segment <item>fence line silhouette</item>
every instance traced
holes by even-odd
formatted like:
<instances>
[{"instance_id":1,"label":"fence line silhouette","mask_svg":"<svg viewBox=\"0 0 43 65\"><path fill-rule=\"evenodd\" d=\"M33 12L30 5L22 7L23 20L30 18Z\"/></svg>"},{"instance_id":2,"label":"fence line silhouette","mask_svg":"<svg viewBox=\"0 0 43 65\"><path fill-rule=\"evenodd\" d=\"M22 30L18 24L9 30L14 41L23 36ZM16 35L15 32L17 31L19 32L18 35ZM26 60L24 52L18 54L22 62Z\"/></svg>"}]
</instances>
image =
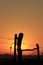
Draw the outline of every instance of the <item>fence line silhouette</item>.
<instances>
[{"instance_id":1,"label":"fence line silhouette","mask_svg":"<svg viewBox=\"0 0 43 65\"><path fill-rule=\"evenodd\" d=\"M10 38L0 36L0 38L4 39L13 40L14 39L14 56L16 60L16 44L17 46L18 58L18 60L21 60L22 58L22 51L28 51L32 51L37 50L37 58L39 61L40 54L39 50L40 52L39 48L39 45L37 42L36 47L37 48L29 49L24 49L22 50L21 47L23 36L24 34L23 33L19 33L18 37L16 33L14 36L14 38ZM11 51L11 47L10 46L10 51ZM43 48L43 47L40 47L41 48ZM33 46L32 44L31 46ZM1 42L0 41L0 43L1 43ZM3 43L3 42L2 41L2 43ZM11 52L10 52L10 53L11 53Z\"/></svg>"},{"instance_id":2,"label":"fence line silhouette","mask_svg":"<svg viewBox=\"0 0 43 65\"><path fill-rule=\"evenodd\" d=\"M37 50L37 58L38 62L40 58L39 59L40 55L39 50L39 45L40 44L36 43L36 48L30 49L24 49L22 50L21 47L23 37L23 33L19 33L18 38L16 33L15 36L14 41L15 39L14 46L14 57L16 62L16 45L17 45L18 57L18 59L19 63L22 59L22 51L28 51L32 51Z\"/></svg>"}]
</instances>

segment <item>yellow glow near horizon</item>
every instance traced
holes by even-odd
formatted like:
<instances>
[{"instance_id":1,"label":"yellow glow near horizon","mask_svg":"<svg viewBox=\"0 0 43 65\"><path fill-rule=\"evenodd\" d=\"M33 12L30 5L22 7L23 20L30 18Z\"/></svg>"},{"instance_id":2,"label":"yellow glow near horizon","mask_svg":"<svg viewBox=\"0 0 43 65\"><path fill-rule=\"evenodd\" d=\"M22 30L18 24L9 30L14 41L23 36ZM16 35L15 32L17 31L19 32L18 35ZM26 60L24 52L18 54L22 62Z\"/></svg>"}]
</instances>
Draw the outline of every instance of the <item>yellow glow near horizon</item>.
<instances>
[{"instance_id":1,"label":"yellow glow near horizon","mask_svg":"<svg viewBox=\"0 0 43 65\"><path fill-rule=\"evenodd\" d=\"M21 47L21 49L26 49L28 47L23 43Z\"/></svg>"},{"instance_id":2,"label":"yellow glow near horizon","mask_svg":"<svg viewBox=\"0 0 43 65\"><path fill-rule=\"evenodd\" d=\"M22 42L21 49L27 49L27 45L26 45L23 43ZM14 43L12 46L12 49L14 49Z\"/></svg>"},{"instance_id":3,"label":"yellow glow near horizon","mask_svg":"<svg viewBox=\"0 0 43 65\"><path fill-rule=\"evenodd\" d=\"M27 45L26 45L23 43L22 42L21 49L26 49L27 47ZM14 44L13 43L11 47L12 47L13 50L14 48Z\"/></svg>"}]
</instances>

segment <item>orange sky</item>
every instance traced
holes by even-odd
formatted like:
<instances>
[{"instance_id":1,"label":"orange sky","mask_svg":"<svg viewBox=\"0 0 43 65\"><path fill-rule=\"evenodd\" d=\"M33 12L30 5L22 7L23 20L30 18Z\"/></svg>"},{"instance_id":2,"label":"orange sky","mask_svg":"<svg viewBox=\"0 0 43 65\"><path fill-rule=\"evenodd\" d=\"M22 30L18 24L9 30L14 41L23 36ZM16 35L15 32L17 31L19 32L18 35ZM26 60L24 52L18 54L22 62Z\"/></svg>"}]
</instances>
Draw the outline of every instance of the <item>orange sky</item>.
<instances>
[{"instance_id":1,"label":"orange sky","mask_svg":"<svg viewBox=\"0 0 43 65\"><path fill-rule=\"evenodd\" d=\"M21 32L25 33L24 34L23 43L25 43L23 47L24 48L32 48L36 47L35 44L36 46L36 42L38 42L40 46L40 52L43 52L43 47L42 49L43 45L43 1L41 0L0 0L0 49L2 49L8 49L6 51L4 50L1 51L1 50L0 51L0 53L9 53L9 48L10 44L14 42L14 40L10 40L1 38L1 36L4 37L10 38L14 38L14 34L17 33L17 34Z\"/></svg>"}]
</instances>

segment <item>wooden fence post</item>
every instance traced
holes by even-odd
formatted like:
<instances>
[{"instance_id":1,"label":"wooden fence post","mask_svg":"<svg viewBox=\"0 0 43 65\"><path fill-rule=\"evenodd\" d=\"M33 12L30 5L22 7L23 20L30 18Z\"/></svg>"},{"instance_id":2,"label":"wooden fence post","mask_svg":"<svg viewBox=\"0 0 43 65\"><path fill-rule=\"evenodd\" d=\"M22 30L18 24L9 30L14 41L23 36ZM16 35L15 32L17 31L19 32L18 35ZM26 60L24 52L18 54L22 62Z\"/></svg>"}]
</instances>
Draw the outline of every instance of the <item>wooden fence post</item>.
<instances>
[{"instance_id":1,"label":"wooden fence post","mask_svg":"<svg viewBox=\"0 0 43 65\"><path fill-rule=\"evenodd\" d=\"M39 62L40 57L39 48L39 44L36 44L37 48L37 58Z\"/></svg>"},{"instance_id":2,"label":"wooden fence post","mask_svg":"<svg viewBox=\"0 0 43 65\"><path fill-rule=\"evenodd\" d=\"M19 33L18 41L17 45L18 53L18 61L20 62L22 59L22 53L21 46L23 37L23 33Z\"/></svg>"},{"instance_id":3,"label":"wooden fence post","mask_svg":"<svg viewBox=\"0 0 43 65\"><path fill-rule=\"evenodd\" d=\"M14 59L16 62L16 46L17 34L15 34L14 41Z\"/></svg>"}]
</instances>

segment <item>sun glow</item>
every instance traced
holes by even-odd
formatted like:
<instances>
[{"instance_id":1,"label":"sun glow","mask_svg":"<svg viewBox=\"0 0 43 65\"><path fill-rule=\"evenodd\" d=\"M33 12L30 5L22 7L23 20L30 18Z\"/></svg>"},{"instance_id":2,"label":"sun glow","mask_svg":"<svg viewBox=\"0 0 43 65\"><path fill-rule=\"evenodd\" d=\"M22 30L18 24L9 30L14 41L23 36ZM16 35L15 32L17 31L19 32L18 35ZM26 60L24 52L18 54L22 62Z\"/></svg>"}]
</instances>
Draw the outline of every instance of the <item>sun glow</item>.
<instances>
[{"instance_id":1,"label":"sun glow","mask_svg":"<svg viewBox=\"0 0 43 65\"><path fill-rule=\"evenodd\" d=\"M21 49L26 49L28 47L23 43L22 42ZM14 49L14 44L12 44L12 49Z\"/></svg>"},{"instance_id":2,"label":"sun glow","mask_svg":"<svg viewBox=\"0 0 43 65\"><path fill-rule=\"evenodd\" d=\"M27 44L22 42L21 47L22 51L24 48L24 50L28 48L28 46L26 45ZM11 48L11 53L14 54L14 42L12 42L11 44L12 50ZM16 52L17 50L17 45L16 47Z\"/></svg>"},{"instance_id":3,"label":"sun glow","mask_svg":"<svg viewBox=\"0 0 43 65\"><path fill-rule=\"evenodd\" d=\"M21 49L26 49L28 47L23 43L22 42Z\"/></svg>"}]
</instances>

